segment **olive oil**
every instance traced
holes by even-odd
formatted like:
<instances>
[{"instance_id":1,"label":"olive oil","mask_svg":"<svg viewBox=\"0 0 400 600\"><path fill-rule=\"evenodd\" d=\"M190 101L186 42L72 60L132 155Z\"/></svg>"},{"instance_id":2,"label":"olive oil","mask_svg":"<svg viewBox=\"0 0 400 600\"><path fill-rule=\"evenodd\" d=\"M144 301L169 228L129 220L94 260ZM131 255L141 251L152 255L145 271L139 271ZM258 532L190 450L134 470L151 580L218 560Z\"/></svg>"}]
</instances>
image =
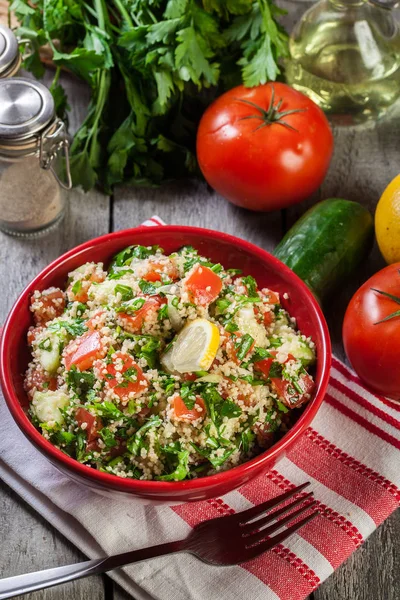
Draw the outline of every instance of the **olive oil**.
<instances>
[{"instance_id":1,"label":"olive oil","mask_svg":"<svg viewBox=\"0 0 400 600\"><path fill-rule=\"evenodd\" d=\"M378 118L386 112L400 97L400 42L398 26L390 11L368 4L363 0L344 0L337 2L330 0L322 0L305 14L294 30L290 42L291 57L286 66L286 76L289 84L310 97L337 121L344 124L350 124Z\"/></svg>"}]
</instances>

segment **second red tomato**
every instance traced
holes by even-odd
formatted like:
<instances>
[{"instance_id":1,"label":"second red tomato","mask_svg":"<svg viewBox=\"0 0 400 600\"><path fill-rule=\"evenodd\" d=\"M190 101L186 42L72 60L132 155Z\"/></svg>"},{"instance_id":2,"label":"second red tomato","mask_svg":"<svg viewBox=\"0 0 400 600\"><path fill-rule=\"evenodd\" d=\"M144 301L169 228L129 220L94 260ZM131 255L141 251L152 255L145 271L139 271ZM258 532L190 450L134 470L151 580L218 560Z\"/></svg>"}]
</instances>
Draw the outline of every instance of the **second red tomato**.
<instances>
[{"instance_id":1,"label":"second red tomato","mask_svg":"<svg viewBox=\"0 0 400 600\"><path fill-rule=\"evenodd\" d=\"M237 87L220 96L206 111L200 122L197 138L197 158L205 179L214 189L234 204L256 211L269 211L284 208L302 201L313 193L321 184L329 166L333 150L333 137L328 121L321 109L306 96L282 83L270 83L253 88Z\"/></svg>"}]
</instances>

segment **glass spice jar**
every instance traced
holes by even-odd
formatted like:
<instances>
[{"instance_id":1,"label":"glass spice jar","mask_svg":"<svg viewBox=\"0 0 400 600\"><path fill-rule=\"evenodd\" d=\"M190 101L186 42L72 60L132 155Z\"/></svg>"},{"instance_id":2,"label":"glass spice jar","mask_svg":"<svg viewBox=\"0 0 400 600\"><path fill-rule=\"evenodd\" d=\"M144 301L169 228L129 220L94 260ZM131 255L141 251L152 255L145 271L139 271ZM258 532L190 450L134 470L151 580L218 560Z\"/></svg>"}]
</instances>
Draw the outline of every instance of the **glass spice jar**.
<instances>
[{"instance_id":1,"label":"glass spice jar","mask_svg":"<svg viewBox=\"0 0 400 600\"><path fill-rule=\"evenodd\" d=\"M56 117L53 97L47 88L36 81L23 78L0 80L0 229L7 234L28 237L35 236L54 227L63 217L65 206L65 195L61 188L70 189L72 185L69 164L69 145L64 122Z\"/></svg>"},{"instance_id":2,"label":"glass spice jar","mask_svg":"<svg viewBox=\"0 0 400 600\"><path fill-rule=\"evenodd\" d=\"M0 25L0 78L4 79L5 78L14 76L20 68L22 59L22 56L19 50L19 42L13 31L4 25Z\"/></svg>"}]
</instances>

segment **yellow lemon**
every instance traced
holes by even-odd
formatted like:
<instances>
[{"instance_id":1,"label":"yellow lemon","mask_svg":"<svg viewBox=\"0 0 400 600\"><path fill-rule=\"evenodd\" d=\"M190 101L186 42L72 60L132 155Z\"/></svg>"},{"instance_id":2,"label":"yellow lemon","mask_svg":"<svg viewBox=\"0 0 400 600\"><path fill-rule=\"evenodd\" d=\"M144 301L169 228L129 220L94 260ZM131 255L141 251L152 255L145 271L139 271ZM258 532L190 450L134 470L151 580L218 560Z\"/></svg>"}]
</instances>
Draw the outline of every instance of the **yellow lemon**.
<instances>
[{"instance_id":1,"label":"yellow lemon","mask_svg":"<svg viewBox=\"0 0 400 600\"><path fill-rule=\"evenodd\" d=\"M378 203L375 215L375 229L377 241L381 252L386 262L389 264L400 262L400 174L392 180L383 193Z\"/></svg>"},{"instance_id":2,"label":"yellow lemon","mask_svg":"<svg viewBox=\"0 0 400 600\"><path fill-rule=\"evenodd\" d=\"M205 370L206 371L210 368L219 348L220 336L217 326L206 319L198 318L188 323L180 332L176 337L172 345L161 358L161 362L163 366L167 371L172 372L176 371L180 373L185 373Z\"/></svg>"}]
</instances>

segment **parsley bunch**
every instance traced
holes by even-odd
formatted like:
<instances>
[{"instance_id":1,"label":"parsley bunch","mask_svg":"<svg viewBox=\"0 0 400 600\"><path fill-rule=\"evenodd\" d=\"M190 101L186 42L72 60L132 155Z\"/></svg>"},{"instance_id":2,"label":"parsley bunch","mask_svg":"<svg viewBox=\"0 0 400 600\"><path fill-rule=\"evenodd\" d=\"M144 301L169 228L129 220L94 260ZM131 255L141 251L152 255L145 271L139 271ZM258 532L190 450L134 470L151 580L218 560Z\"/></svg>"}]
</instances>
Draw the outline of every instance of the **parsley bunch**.
<instances>
[{"instance_id":1,"label":"parsley bunch","mask_svg":"<svg viewBox=\"0 0 400 600\"><path fill-rule=\"evenodd\" d=\"M39 77L45 72L39 57L39 48L47 43L51 46L57 70L51 89L55 99L58 114L65 118L68 107L65 92L59 83L60 67L66 67L90 85L92 94L85 121L75 135L71 149L71 163L74 184L88 190L98 184L108 191L116 184L155 185L164 180L196 172L195 137L198 121L205 108L217 95L239 83L254 86L276 78L279 73L278 58L287 55L287 35L275 19L283 12L270 0L108 0L10 0L11 7L21 22L19 34L32 40L36 52L26 60L25 66Z\"/></svg>"}]
</instances>

